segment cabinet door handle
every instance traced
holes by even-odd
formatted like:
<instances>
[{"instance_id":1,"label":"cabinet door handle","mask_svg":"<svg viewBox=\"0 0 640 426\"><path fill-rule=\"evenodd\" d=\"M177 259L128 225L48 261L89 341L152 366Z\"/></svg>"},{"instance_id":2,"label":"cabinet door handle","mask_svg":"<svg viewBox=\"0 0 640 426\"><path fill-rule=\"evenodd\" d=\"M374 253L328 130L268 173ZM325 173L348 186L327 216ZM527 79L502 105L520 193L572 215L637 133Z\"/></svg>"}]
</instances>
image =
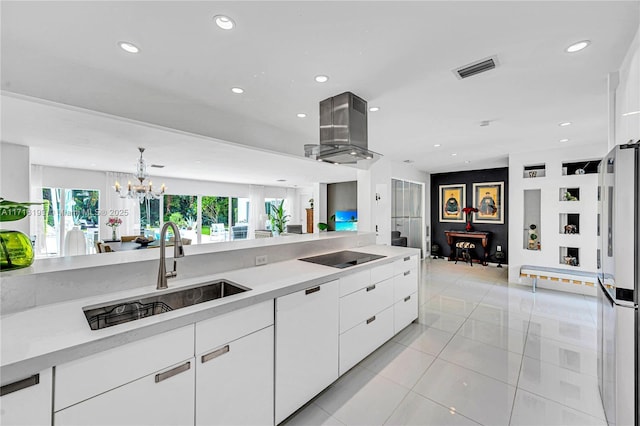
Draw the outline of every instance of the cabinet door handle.
<instances>
[{"instance_id":1,"label":"cabinet door handle","mask_svg":"<svg viewBox=\"0 0 640 426\"><path fill-rule=\"evenodd\" d=\"M204 363L227 353L230 351L230 347L231 346L227 345L223 347L204 355L202 355L201 359L201 363Z\"/></svg>"},{"instance_id":2,"label":"cabinet door handle","mask_svg":"<svg viewBox=\"0 0 640 426\"><path fill-rule=\"evenodd\" d=\"M366 287L366 292L368 292L374 290L376 287L375 283L374 285L373 285Z\"/></svg>"},{"instance_id":3,"label":"cabinet door handle","mask_svg":"<svg viewBox=\"0 0 640 426\"><path fill-rule=\"evenodd\" d=\"M410 260L410 256L406 256L408 257L404 257L404 261L409 261Z\"/></svg>"},{"instance_id":4,"label":"cabinet door handle","mask_svg":"<svg viewBox=\"0 0 640 426\"><path fill-rule=\"evenodd\" d=\"M410 271L406 271L405 273L404 271L404 276L406 276L410 274Z\"/></svg>"},{"instance_id":5,"label":"cabinet door handle","mask_svg":"<svg viewBox=\"0 0 640 426\"><path fill-rule=\"evenodd\" d=\"M4 385L0 388L0 396L4 396L11 393L33 386L39 384L39 374L35 374L27 378L11 383Z\"/></svg>"},{"instance_id":6,"label":"cabinet door handle","mask_svg":"<svg viewBox=\"0 0 640 426\"><path fill-rule=\"evenodd\" d=\"M167 371L155 375L155 382L158 383L162 381L170 378L176 375L189 370L190 368L190 362L187 362L183 364Z\"/></svg>"},{"instance_id":7,"label":"cabinet door handle","mask_svg":"<svg viewBox=\"0 0 640 426\"><path fill-rule=\"evenodd\" d=\"M408 296L404 298L404 302L406 302L410 300L411 298L411 296Z\"/></svg>"},{"instance_id":8,"label":"cabinet door handle","mask_svg":"<svg viewBox=\"0 0 640 426\"><path fill-rule=\"evenodd\" d=\"M374 316L366 320L366 324L370 324L372 322L376 320L376 316Z\"/></svg>"},{"instance_id":9,"label":"cabinet door handle","mask_svg":"<svg viewBox=\"0 0 640 426\"><path fill-rule=\"evenodd\" d=\"M307 295L320 291L320 286L315 286L317 287L310 288L305 290L305 295Z\"/></svg>"}]
</instances>

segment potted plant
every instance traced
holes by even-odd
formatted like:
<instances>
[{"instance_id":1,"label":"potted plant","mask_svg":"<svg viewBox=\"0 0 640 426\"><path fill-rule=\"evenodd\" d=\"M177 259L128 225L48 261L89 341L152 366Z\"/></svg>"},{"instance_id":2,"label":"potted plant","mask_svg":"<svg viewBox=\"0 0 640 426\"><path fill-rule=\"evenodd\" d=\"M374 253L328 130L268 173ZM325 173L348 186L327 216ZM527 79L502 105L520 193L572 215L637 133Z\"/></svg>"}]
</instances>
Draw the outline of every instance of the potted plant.
<instances>
[{"instance_id":1,"label":"potted plant","mask_svg":"<svg viewBox=\"0 0 640 426\"><path fill-rule=\"evenodd\" d=\"M22 268L30 266L34 260L34 254L32 244L30 238L22 232L15 230L8 230L0 229L0 270L2 271ZM43 203L22 203L6 200L0 197L0 222L6 222L20 220L27 216L31 205L38 205Z\"/></svg>"},{"instance_id":2,"label":"potted plant","mask_svg":"<svg viewBox=\"0 0 640 426\"><path fill-rule=\"evenodd\" d=\"M274 235L278 235L284 232L286 224L290 215L286 215L284 209L284 199L279 204L275 203L272 203L268 217L271 225L271 229Z\"/></svg>"}]
</instances>

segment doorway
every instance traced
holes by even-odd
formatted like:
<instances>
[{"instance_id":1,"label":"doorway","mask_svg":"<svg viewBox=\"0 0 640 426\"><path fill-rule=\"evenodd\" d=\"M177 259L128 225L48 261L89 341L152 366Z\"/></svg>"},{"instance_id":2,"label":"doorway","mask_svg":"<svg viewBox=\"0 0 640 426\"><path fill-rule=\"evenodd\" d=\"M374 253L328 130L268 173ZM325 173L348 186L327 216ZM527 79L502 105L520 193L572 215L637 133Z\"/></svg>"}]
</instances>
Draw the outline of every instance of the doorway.
<instances>
[{"instance_id":1,"label":"doorway","mask_svg":"<svg viewBox=\"0 0 640 426\"><path fill-rule=\"evenodd\" d=\"M400 232L400 235L407 238L407 246L410 247L421 249L421 258L423 247L423 184L396 179L392 179L392 189L391 230Z\"/></svg>"}]
</instances>

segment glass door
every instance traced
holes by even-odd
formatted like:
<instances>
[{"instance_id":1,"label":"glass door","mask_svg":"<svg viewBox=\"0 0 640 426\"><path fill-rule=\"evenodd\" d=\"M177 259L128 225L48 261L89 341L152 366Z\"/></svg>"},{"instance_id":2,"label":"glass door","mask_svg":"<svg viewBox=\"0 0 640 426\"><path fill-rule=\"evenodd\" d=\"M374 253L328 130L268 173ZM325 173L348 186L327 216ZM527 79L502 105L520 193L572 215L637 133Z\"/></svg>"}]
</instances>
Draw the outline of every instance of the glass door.
<instances>
[{"instance_id":1,"label":"glass door","mask_svg":"<svg viewBox=\"0 0 640 426\"><path fill-rule=\"evenodd\" d=\"M422 215L423 205L423 185L419 183L415 183L396 179L392 179L392 200L391 231L400 232L400 238L406 237L407 241L407 246L422 249L423 247L423 219ZM397 243L405 244L403 240L397 240Z\"/></svg>"}]
</instances>

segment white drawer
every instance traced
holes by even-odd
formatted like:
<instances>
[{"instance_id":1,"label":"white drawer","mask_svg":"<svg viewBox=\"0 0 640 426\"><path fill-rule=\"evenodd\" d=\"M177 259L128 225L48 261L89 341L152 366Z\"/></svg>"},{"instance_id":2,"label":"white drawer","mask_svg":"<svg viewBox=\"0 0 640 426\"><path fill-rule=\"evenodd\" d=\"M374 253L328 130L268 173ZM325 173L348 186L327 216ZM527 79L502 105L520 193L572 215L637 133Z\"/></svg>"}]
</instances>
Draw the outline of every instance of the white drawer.
<instances>
[{"instance_id":1,"label":"white drawer","mask_svg":"<svg viewBox=\"0 0 640 426\"><path fill-rule=\"evenodd\" d=\"M388 263L386 264L374 267L371 270L371 282L372 284L386 280L394 276L394 267L393 263Z\"/></svg>"},{"instance_id":2,"label":"white drawer","mask_svg":"<svg viewBox=\"0 0 640 426\"><path fill-rule=\"evenodd\" d=\"M394 268L394 275L396 275L405 272L406 270L413 269L418 267L418 255L413 255L411 256L405 256L393 262Z\"/></svg>"},{"instance_id":3,"label":"white drawer","mask_svg":"<svg viewBox=\"0 0 640 426\"><path fill-rule=\"evenodd\" d=\"M398 301L402 299L406 296L418 291L418 278L417 269L410 269L399 274L394 277L394 301Z\"/></svg>"},{"instance_id":4,"label":"white drawer","mask_svg":"<svg viewBox=\"0 0 640 426\"><path fill-rule=\"evenodd\" d=\"M196 323L196 342L195 353L198 354L223 345L260 329L273 325L274 321L274 309L273 300L267 300L267 301L206 320Z\"/></svg>"},{"instance_id":5,"label":"white drawer","mask_svg":"<svg viewBox=\"0 0 640 426\"><path fill-rule=\"evenodd\" d=\"M360 361L393 336L393 306L390 307L365 321L343 334L340 335L340 376Z\"/></svg>"},{"instance_id":6,"label":"white drawer","mask_svg":"<svg viewBox=\"0 0 640 426\"><path fill-rule=\"evenodd\" d=\"M394 300L393 297L394 288L393 283L394 279L392 278L385 281L370 285L346 296L340 299L340 334L348 330L386 308L392 305Z\"/></svg>"},{"instance_id":7,"label":"white drawer","mask_svg":"<svg viewBox=\"0 0 640 426\"><path fill-rule=\"evenodd\" d=\"M371 269L360 271L350 275L340 278L340 297L351 293L367 286L371 283Z\"/></svg>"},{"instance_id":8,"label":"white drawer","mask_svg":"<svg viewBox=\"0 0 640 426\"><path fill-rule=\"evenodd\" d=\"M407 296L394 304L394 334L396 334L418 317L418 295L417 292Z\"/></svg>"},{"instance_id":9,"label":"white drawer","mask_svg":"<svg viewBox=\"0 0 640 426\"><path fill-rule=\"evenodd\" d=\"M150 374L189 358L193 357L194 341L194 325L184 327L105 351L57 366L55 372L55 401L54 410L57 411L76 403L101 393Z\"/></svg>"}]
</instances>

